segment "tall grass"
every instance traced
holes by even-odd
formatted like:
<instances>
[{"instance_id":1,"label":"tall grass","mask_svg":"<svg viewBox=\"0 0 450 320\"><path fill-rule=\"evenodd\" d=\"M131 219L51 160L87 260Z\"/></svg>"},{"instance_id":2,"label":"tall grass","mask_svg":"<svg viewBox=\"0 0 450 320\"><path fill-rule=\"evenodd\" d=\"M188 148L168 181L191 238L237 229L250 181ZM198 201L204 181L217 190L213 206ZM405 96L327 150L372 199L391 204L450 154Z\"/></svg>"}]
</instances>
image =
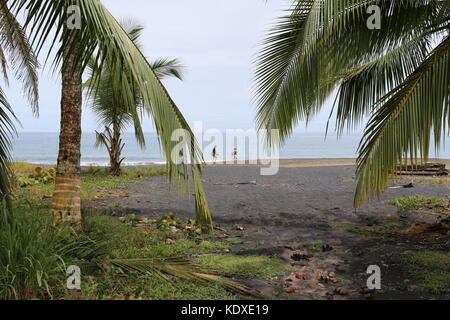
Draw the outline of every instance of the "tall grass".
<instances>
[{"instance_id":1,"label":"tall grass","mask_svg":"<svg viewBox=\"0 0 450 320\"><path fill-rule=\"evenodd\" d=\"M52 298L52 286L62 285L65 275L65 264L61 254L60 236L62 229L52 225L50 215L44 215L37 213L10 212L4 204L0 204L0 299L19 299Z\"/></svg>"}]
</instances>

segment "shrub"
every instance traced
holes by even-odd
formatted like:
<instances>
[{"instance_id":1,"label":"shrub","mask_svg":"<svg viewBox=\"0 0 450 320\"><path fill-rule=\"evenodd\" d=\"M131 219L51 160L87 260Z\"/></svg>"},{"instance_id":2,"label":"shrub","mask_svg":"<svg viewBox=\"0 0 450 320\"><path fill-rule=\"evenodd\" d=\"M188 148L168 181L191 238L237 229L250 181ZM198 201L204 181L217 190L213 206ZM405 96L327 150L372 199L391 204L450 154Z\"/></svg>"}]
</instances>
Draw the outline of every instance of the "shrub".
<instances>
[{"instance_id":1,"label":"shrub","mask_svg":"<svg viewBox=\"0 0 450 320\"><path fill-rule=\"evenodd\" d=\"M399 210L404 211L418 209L426 207L445 207L446 204L444 199L435 197L411 196L409 197L405 197L393 199L387 202L396 206Z\"/></svg>"},{"instance_id":2,"label":"shrub","mask_svg":"<svg viewBox=\"0 0 450 320\"><path fill-rule=\"evenodd\" d=\"M27 299L47 297L52 297L52 286L63 283L65 275L65 264L61 254L61 248L58 241L61 230L51 224L51 217L35 213L27 214L19 212L12 213L11 219L5 205L0 205L0 299Z\"/></svg>"}]
</instances>

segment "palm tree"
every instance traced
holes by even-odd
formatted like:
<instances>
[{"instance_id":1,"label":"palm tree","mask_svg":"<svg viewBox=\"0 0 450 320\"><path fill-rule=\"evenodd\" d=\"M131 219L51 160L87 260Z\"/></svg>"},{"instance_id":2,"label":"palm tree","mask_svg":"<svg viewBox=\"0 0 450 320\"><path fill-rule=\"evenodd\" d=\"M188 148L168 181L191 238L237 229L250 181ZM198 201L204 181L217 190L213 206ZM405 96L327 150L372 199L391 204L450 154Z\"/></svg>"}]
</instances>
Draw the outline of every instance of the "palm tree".
<instances>
[{"instance_id":1,"label":"palm tree","mask_svg":"<svg viewBox=\"0 0 450 320\"><path fill-rule=\"evenodd\" d=\"M97 67L93 75L92 82L99 85L102 70L109 68L116 84L128 102L133 101L133 89L129 84L135 84L141 95L142 103L146 111L151 114L165 154L170 181L179 183L183 191L188 191L192 184L195 192L195 221L206 229L211 229L212 220L201 181L201 166L203 159L201 151L187 122L142 53L125 31L99 0L64 0L58 1L36 0L11 0L16 12L25 11L27 16L26 23L30 28L34 45L40 51L48 39L52 42L50 52L55 52L54 66L61 66L62 79L61 120L60 142L55 190L53 200L53 211L59 215L77 223L81 223L80 204L80 146L81 94L82 90L81 77L91 58L95 55L97 60ZM171 139L172 133L178 129L184 130L192 138L183 141L189 151L190 166L178 165L178 158L171 158L171 151L180 143ZM78 28L68 28L66 24L68 16L67 10L73 4L79 9L81 22ZM59 42L61 47L56 47ZM133 81L128 81L130 76Z\"/></svg>"},{"instance_id":2,"label":"palm tree","mask_svg":"<svg viewBox=\"0 0 450 320\"><path fill-rule=\"evenodd\" d=\"M37 59L33 52L22 27L16 19L15 15L11 12L6 0L0 0L0 69L6 84L9 82L8 71L10 65L14 71L15 77L23 82L24 90L32 106L34 113L38 114L38 79L36 71L38 67ZM11 140L10 142L11 134L15 133L14 119L16 121L12 108L7 99L4 91L0 86L0 198L9 198L11 183L10 156Z\"/></svg>"},{"instance_id":3,"label":"palm tree","mask_svg":"<svg viewBox=\"0 0 450 320\"><path fill-rule=\"evenodd\" d=\"M450 124L450 1L440 0L296 0L289 14L279 19L267 38L263 49L258 59L256 77L256 94L259 106L256 120L261 129L278 129L282 141L288 137L299 120L308 120L320 110L326 100L336 92L335 108L337 117L336 127L338 134L360 125L366 116L370 116L359 149L355 203L356 207L373 195L379 195L387 186L388 178L402 161L414 164L427 160L432 139L437 150ZM368 19L372 11L377 4L380 14L381 24L381 29L368 28Z\"/></svg>"},{"instance_id":4,"label":"palm tree","mask_svg":"<svg viewBox=\"0 0 450 320\"><path fill-rule=\"evenodd\" d=\"M130 125L134 125L136 138L142 149L145 145L145 141L141 124L141 117L145 109L143 106L139 92L135 89L133 100L133 105L127 106L126 97L120 96L120 90L116 89L110 71L106 69L102 71L99 85L91 85L90 79L86 82L85 86L88 90L88 96L90 97L92 110L97 114L100 122L105 128L103 132L96 132L96 147L104 146L108 151L110 159L110 171L112 175L120 175L122 161L125 159L120 156L125 145L122 141L120 133ZM173 76L181 80L183 67L176 59L171 60L167 59L158 59L150 64L152 69L160 80L168 76ZM138 48L143 48L139 43L139 39L143 31L143 27L132 23L122 23L130 38ZM96 68L95 63L95 59L92 59L89 65L89 70L91 74ZM137 88L137 86L130 84L130 87Z\"/></svg>"}]
</instances>

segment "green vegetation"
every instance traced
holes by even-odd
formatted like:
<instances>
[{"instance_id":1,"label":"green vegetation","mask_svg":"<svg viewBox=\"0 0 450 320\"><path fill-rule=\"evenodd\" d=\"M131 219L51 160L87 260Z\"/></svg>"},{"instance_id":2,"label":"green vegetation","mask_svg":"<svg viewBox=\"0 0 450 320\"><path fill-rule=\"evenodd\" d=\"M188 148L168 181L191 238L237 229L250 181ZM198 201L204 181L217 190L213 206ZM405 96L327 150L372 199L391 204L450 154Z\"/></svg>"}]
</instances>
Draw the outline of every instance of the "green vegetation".
<instances>
[{"instance_id":1,"label":"green vegetation","mask_svg":"<svg viewBox=\"0 0 450 320\"><path fill-rule=\"evenodd\" d=\"M8 214L6 209L3 205L0 212L0 299L24 299L52 297L52 287L58 285L62 286L65 268L63 257L65 249L60 229L53 227L51 223L51 216L34 213L27 215L23 212L15 212L11 220L7 220Z\"/></svg>"},{"instance_id":2,"label":"green vegetation","mask_svg":"<svg viewBox=\"0 0 450 320\"><path fill-rule=\"evenodd\" d=\"M242 257L226 254L235 240L211 241L199 237L191 221L183 222L170 212L158 220L140 219L132 212L122 219L96 214L84 215L82 228L73 228L66 224L52 225L53 216L48 213L51 204L52 184L38 184L16 189L14 200L14 224L8 223L5 208L0 211L4 220L0 227L0 298L7 299L230 299L249 298L249 293L245 287L222 276L230 275L248 278L265 277L282 273L288 268L278 259L261 256ZM85 193L97 194L104 188L117 191L117 177L106 175L105 171L92 168L84 172L82 185ZM82 271L82 291L66 290L66 270L68 265L78 265ZM127 181L138 181L138 177L131 169ZM148 169L147 173L153 174L156 170ZM126 189L126 181L121 185Z\"/></svg>"},{"instance_id":3,"label":"green vegetation","mask_svg":"<svg viewBox=\"0 0 450 320\"><path fill-rule=\"evenodd\" d=\"M446 200L441 198L435 197L413 196L404 197L393 199L388 201L388 203L394 205L402 211L406 211L410 210L423 208L428 207L436 208L437 207L445 207L447 204Z\"/></svg>"},{"instance_id":4,"label":"green vegetation","mask_svg":"<svg viewBox=\"0 0 450 320\"><path fill-rule=\"evenodd\" d=\"M121 177L111 176L108 168L92 166L83 171L81 179L81 195L83 200L90 200L110 196L114 190L116 192L125 191L128 187L129 183L136 182L143 178L157 176L163 176L167 175L167 170L163 167L156 167L150 166L131 169L123 168ZM49 178L45 181L38 177L40 176L46 177L48 173L54 172L52 168L41 170L39 175L35 174L30 174L30 172L36 172L37 168L33 165L19 164L14 163L13 167L15 176L17 181L31 180L33 183L21 185L23 187L14 189L14 197L18 203L25 205L30 204L41 207L47 207L51 199L54 186L54 180Z\"/></svg>"},{"instance_id":5,"label":"green vegetation","mask_svg":"<svg viewBox=\"0 0 450 320\"><path fill-rule=\"evenodd\" d=\"M220 252L228 245L204 241L199 243L180 234L170 244L161 240L170 235L150 226L144 229L121 223L115 218L104 216L85 216L85 228L76 231L63 224L55 226L51 224L52 217L46 213L36 212L16 211L13 224L6 221L7 211L3 208L0 230L0 299L58 299L62 298L97 299L236 299L236 292L245 292L245 288L236 283L216 275L209 274L211 270L186 258L175 258ZM83 277L82 290L74 292L65 289L66 269L68 265L76 265L81 268Z\"/></svg>"},{"instance_id":6,"label":"green vegetation","mask_svg":"<svg viewBox=\"0 0 450 320\"><path fill-rule=\"evenodd\" d=\"M54 182L55 178L55 171L53 168L47 169L49 170L44 170L40 167L36 167L34 173L30 175L26 176L22 176L17 179L17 183L19 187L26 187L31 185L40 184L45 184L49 183Z\"/></svg>"},{"instance_id":7,"label":"green vegetation","mask_svg":"<svg viewBox=\"0 0 450 320\"><path fill-rule=\"evenodd\" d=\"M389 217L386 221L370 226L361 226L355 225L348 223L335 223L331 225L333 228L344 229L357 235L360 239L365 240L372 239L378 236L383 236L391 234L400 229L407 227L408 223L404 221L397 217Z\"/></svg>"},{"instance_id":8,"label":"green vegetation","mask_svg":"<svg viewBox=\"0 0 450 320\"><path fill-rule=\"evenodd\" d=\"M408 179L406 178L401 178L399 179L400 183L406 184L410 183L429 184L446 184L450 185L450 177L446 176L433 176L429 177L416 177Z\"/></svg>"},{"instance_id":9,"label":"green vegetation","mask_svg":"<svg viewBox=\"0 0 450 320\"><path fill-rule=\"evenodd\" d=\"M142 118L145 113L143 106L142 95L137 84L130 75L130 70L126 69L122 70L128 80L127 86L131 89L131 100L129 94L123 94L115 81L115 75L111 73L111 69L107 66L104 66L100 76L95 80L95 76L89 79L85 84L86 91L91 103L91 108L104 128L103 132L96 132L96 147L105 147L109 154L110 162L110 174L120 176L122 163L125 158L122 158L122 151L125 145L122 139L122 131L130 125L133 125L136 139L140 147L145 147L145 139L141 124ZM172 60L166 59L158 59L151 64L151 68L158 78L161 80L168 76L172 76L182 80L182 73L183 67L176 59ZM121 23L135 46L142 50L140 40L144 27L133 23ZM93 58L89 64L89 73L94 75L98 67L97 64L97 59ZM119 87L124 85L120 83Z\"/></svg>"},{"instance_id":10,"label":"green vegetation","mask_svg":"<svg viewBox=\"0 0 450 320\"><path fill-rule=\"evenodd\" d=\"M16 117L3 89L5 83L7 87L10 80L9 71L13 74L14 78L22 82L24 95L26 95L32 108L33 112L37 113L39 108L38 80L37 71L39 64L38 60L26 36L25 30L16 18L15 13L11 11L12 4L2 1L0 4L0 15L2 18L0 25L0 38L2 39L0 43L1 77L5 80L3 85L0 85L0 193L0 198L9 200L12 183L10 150L12 146L11 141L11 136L15 134Z\"/></svg>"},{"instance_id":11,"label":"green vegetation","mask_svg":"<svg viewBox=\"0 0 450 320\"><path fill-rule=\"evenodd\" d=\"M228 244L233 245L242 244L243 242L243 240L238 238L225 238L224 241L225 242Z\"/></svg>"},{"instance_id":12,"label":"green vegetation","mask_svg":"<svg viewBox=\"0 0 450 320\"><path fill-rule=\"evenodd\" d=\"M230 275L238 276L246 278L253 278L257 277L266 278L272 276L278 275L290 269L290 268L279 259L265 256L240 256L229 254L212 254L202 256L198 259L202 264Z\"/></svg>"},{"instance_id":13,"label":"green vegetation","mask_svg":"<svg viewBox=\"0 0 450 320\"><path fill-rule=\"evenodd\" d=\"M171 159L171 151L180 143L172 139L173 132L178 129L186 131L190 136L194 135L186 120L162 83L156 71L152 69L163 61L151 65L131 37L105 7L100 0L82 1L79 7L84 22L75 28L67 28L67 1L52 2L29 0L15 0L7 3L3 0L0 5L0 14L3 18L0 31L3 40L0 45L1 67L2 75L7 81L9 68L13 69L15 77L23 82L24 90L34 111L38 112L38 79L37 74L38 62L34 50L52 57L55 71L60 71L62 87L61 104L61 126L58 164L51 211L77 224L82 222L80 199L80 173L79 160L81 145L82 76L87 70L89 63L95 60L95 67L91 69L90 82L90 90L96 89L100 87L102 73L107 69L111 73L111 95L124 97L127 102L126 108L139 105L141 111L151 116L167 161L169 180L179 183L181 192L195 192L195 220L197 225L208 231L212 231L212 218L201 180L203 156L199 146L194 139L185 140L184 147L192 152L185 153L183 164L179 165L177 159ZM9 199L11 193L10 138L15 132L13 108L9 105L4 92L0 86L0 121L2 125L0 132L0 197ZM165 69L159 75L175 75L173 71ZM15 16L21 16L25 24L23 28ZM47 42L56 44L46 48ZM45 53L41 51L44 47L49 50ZM189 166L186 163L199 164Z\"/></svg>"},{"instance_id":14,"label":"green vegetation","mask_svg":"<svg viewBox=\"0 0 450 320\"><path fill-rule=\"evenodd\" d=\"M402 254L394 260L401 262L407 268L409 275L418 280L420 285L434 293L441 294L450 294L450 253L446 252L425 251L423 252L407 252Z\"/></svg>"},{"instance_id":15,"label":"green vegetation","mask_svg":"<svg viewBox=\"0 0 450 320\"><path fill-rule=\"evenodd\" d=\"M447 0L416 1L313 0L309 1L292 1L292 7L276 21L272 29L268 32L264 46L258 58L255 76L258 111L256 117L257 126L268 131L277 130L277 136L268 138L280 138L283 142L290 136L298 122L308 123L326 104L327 99L332 98L335 102L336 130L339 135L366 122L365 118L370 116L358 150L357 186L354 203L355 207L374 195L380 194L388 185L389 177L399 163L427 161L431 144L439 151L449 126L450 112L449 88L450 76L448 70L450 54L450 42L449 27L450 7ZM378 19L370 21L367 14L374 3L380 6ZM376 20L382 25L376 27Z\"/></svg>"}]
</instances>

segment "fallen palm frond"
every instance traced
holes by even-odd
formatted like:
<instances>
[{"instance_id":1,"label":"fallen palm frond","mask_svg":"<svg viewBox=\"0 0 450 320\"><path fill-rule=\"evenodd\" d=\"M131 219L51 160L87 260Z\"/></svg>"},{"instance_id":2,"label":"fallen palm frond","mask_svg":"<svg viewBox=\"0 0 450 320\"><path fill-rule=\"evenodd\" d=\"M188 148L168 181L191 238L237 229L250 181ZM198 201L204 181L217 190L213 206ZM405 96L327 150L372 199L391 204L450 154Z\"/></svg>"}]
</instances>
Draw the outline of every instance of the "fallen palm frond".
<instances>
[{"instance_id":1,"label":"fallen palm frond","mask_svg":"<svg viewBox=\"0 0 450 320\"><path fill-rule=\"evenodd\" d=\"M191 281L207 286L213 284L217 284L234 293L257 297L261 297L258 292L241 284L229 279L223 278L218 275L212 270L184 258L179 258L174 257L170 258L131 259L117 259L111 260L111 264L125 271L134 271L144 274L148 274L156 276L171 283L171 277L176 277L184 280Z\"/></svg>"}]
</instances>

